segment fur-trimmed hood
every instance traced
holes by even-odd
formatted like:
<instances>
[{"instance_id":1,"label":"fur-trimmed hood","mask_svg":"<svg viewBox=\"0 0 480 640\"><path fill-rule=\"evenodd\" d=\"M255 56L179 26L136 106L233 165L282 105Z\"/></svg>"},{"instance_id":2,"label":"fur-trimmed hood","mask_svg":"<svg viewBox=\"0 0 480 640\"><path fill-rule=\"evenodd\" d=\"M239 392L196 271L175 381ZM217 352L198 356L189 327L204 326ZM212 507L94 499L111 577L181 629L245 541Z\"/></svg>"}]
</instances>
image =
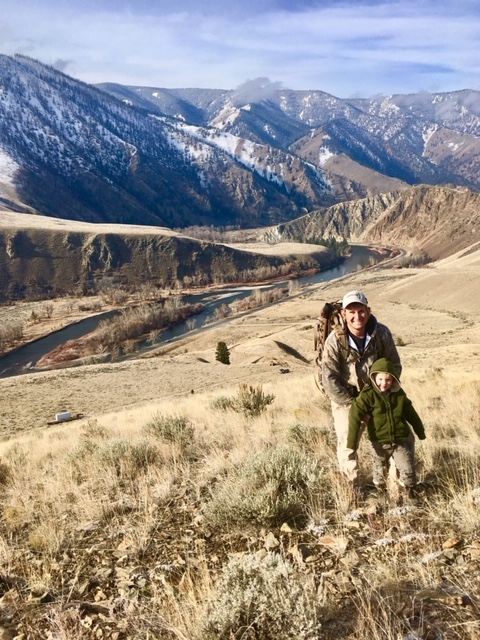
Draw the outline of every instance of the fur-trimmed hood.
<instances>
[{"instance_id":1,"label":"fur-trimmed hood","mask_svg":"<svg viewBox=\"0 0 480 640\"><path fill-rule=\"evenodd\" d=\"M378 388L375 382L375 375L378 373L388 373L395 379L389 391L394 392L401 390L401 385L399 379L398 379L396 370L392 362L391 362L386 358L380 358L373 363L370 369L369 377L371 381L374 388L378 390Z\"/></svg>"}]
</instances>

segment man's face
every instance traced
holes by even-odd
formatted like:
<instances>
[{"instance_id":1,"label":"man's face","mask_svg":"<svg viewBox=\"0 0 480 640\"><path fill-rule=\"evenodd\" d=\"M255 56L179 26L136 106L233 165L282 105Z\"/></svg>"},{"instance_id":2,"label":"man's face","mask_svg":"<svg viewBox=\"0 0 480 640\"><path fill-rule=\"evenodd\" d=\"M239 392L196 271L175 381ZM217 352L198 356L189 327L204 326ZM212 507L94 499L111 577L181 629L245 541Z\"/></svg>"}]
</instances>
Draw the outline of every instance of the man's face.
<instances>
[{"instance_id":1,"label":"man's face","mask_svg":"<svg viewBox=\"0 0 480 640\"><path fill-rule=\"evenodd\" d=\"M349 330L352 334L361 338L365 336L365 328L369 318L369 312L368 307L359 303L353 303L343 310L343 316Z\"/></svg>"}]
</instances>

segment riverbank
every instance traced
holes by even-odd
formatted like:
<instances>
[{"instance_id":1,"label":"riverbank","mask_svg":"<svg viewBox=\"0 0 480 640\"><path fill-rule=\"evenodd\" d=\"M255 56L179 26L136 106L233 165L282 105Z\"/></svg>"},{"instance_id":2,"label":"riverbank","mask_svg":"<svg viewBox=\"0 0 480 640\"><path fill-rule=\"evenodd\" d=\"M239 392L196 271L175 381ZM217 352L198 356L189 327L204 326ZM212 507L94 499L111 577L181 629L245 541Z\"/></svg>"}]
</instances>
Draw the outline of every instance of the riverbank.
<instances>
[{"instance_id":1,"label":"riverbank","mask_svg":"<svg viewBox=\"0 0 480 640\"><path fill-rule=\"evenodd\" d=\"M102 314L119 311L143 304L154 303L173 297L203 296L237 288L269 287L286 281L312 277L341 264L344 259L338 257L332 261L333 254L324 247L308 244L288 242L278 243L273 245L265 242L240 242L227 245L241 250L268 255L289 256L297 263L307 257L315 258L318 266L301 269L297 268L288 273L255 281L218 283L197 287L185 287L181 289L156 289L152 287L139 290L132 294L117 288L105 289L97 295L83 296L72 296L38 301L22 302L0 306L0 327L11 325L20 337L14 341L0 341L0 353L5 356L67 327ZM373 246L370 250L377 253L381 261L391 250L380 246ZM352 246L362 246L352 242Z\"/></svg>"},{"instance_id":2,"label":"riverbank","mask_svg":"<svg viewBox=\"0 0 480 640\"><path fill-rule=\"evenodd\" d=\"M186 303L205 303L206 310L200 313L191 326L176 325L155 335L137 339L127 346L128 355L119 351L125 352L124 345L119 345L120 349L115 349L114 358L104 347L91 353L91 349L84 351L71 344L78 357L66 364L68 366L102 362L140 356L159 347L162 342L167 343L188 331L211 323L227 316L232 317L243 314L245 309L253 309L272 302L273 290L284 289L286 293L281 296L274 296L277 300L305 286L340 277L350 272L371 267L372 262L384 264L393 250L380 247L369 248L355 243L350 256L338 261L337 267L322 270L310 269L289 274L287 278L274 277L261 282L242 284L236 287L231 285L211 286L178 291L168 290L156 293L156 299L148 298L141 290L134 305L131 297L127 298L117 289L104 291L102 296L77 304L84 311L96 311L95 315L87 314L84 320L76 320L76 324L66 324L66 328L45 334L44 338L37 338L15 352L0 359L0 378L38 371L37 364L45 355L68 341L75 340L94 330L104 317L125 309L150 305L159 302L158 297L162 293L163 300L178 299L180 294L185 294L182 299ZM48 312L32 311L37 323L42 319L47 323L55 318L55 308L52 304ZM100 313L103 303L109 303L110 311ZM49 363L48 368L57 367L58 363ZM238 305L234 300L245 301ZM69 298L69 306L75 303ZM122 307L117 303L122 299Z\"/></svg>"},{"instance_id":3,"label":"riverbank","mask_svg":"<svg viewBox=\"0 0 480 640\"><path fill-rule=\"evenodd\" d=\"M322 271L322 264L317 268L311 267L307 269L293 271L284 275L253 281L243 282L239 281L178 289L151 289L148 293L142 291L132 294L125 291L120 296L107 292L98 295L82 296L73 296L35 301L19 301L0 306L0 326L14 325L20 337L11 342L5 342L0 346L1 356L6 356L27 345L86 319L110 312L118 312L131 308L179 297L184 298L190 296L203 296L237 288L254 289L258 287L265 287L311 275ZM277 244L277 253L282 253L282 247ZM261 245L259 251L266 248ZM119 297L121 302L114 302ZM312 251L305 250L306 255ZM331 267L331 259L327 265Z\"/></svg>"}]
</instances>

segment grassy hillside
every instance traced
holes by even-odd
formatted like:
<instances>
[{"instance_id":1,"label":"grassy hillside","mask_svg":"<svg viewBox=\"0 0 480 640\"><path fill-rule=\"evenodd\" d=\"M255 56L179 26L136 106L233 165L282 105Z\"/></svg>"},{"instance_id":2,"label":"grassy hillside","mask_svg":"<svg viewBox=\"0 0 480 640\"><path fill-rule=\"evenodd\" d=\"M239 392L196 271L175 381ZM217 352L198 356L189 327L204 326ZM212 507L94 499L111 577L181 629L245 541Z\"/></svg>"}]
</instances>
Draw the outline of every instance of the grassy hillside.
<instances>
[{"instance_id":1,"label":"grassy hillside","mask_svg":"<svg viewBox=\"0 0 480 640\"><path fill-rule=\"evenodd\" d=\"M3 487L0 500L2 537L1 623L9 637L22 632L26 638L311 639L479 639L480 465L478 457L480 401L480 301L477 295L480 255L477 247L422 269L371 270L301 291L298 296L165 346L148 358L110 365L94 365L0 380L3 411L0 477ZM379 505L351 492L337 473L333 432L327 403L313 385L312 325L323 301L335 299L354 287L365 291L375 314L393 330L404 365L403 385L424 420L428 438L417 446L418 471L426 490L419 504L406 503L391 480L388 502ZM85 412L85 419L53 427L44 427L55 411ZM231 366L215 361L217 341L224 340L230 349ZM363 479L370 479L365 447L361 451Z\"/></svg>"},{"instance_id":2,"label":"grassy hillside","mask_svg":"<svg viewBox=\"0 0 480 640\"><path fill-rule=\"evenodd\" d=\"M156 288L200 286L214 284L260 281L273 276L313 268L328 268L338 263L338 258L322 246L284 256L236 249L226 245L196 240L164 228L114 224L99 225L2 211L0 218L0 302L16 299L36 299L99 291L105 281L113 282L133 291L148 284Z\"/></svg>"},{"instance_id":3,"label":"grassy hillside","mask_svg":"<svg viewBox=\"0 0 480 640\"><path fill-rule=\"evenodd\" d=\"M477 240L475 236L479 223L480 195L467 189L438 186L417 185L411 188L337 204L325 209L319 209L294 220L269 230L267 234L274 237L291 238L334 238L367 243L379 243L406 248L415 253L422 252L434 260L442 259L467 247Z\"/></svg>"}]
</instances>

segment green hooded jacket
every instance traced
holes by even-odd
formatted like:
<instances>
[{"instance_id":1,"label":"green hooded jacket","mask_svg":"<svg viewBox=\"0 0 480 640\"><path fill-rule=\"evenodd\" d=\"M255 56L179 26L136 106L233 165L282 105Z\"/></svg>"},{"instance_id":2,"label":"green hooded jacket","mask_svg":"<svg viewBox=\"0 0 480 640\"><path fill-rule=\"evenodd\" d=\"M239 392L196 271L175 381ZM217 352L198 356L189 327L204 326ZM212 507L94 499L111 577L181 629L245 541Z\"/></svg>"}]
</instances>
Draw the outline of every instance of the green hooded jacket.
<instances>
[{"instance_id":1,"label":"green hooded jacket","mask_svg":"<svg viewBox=\"0 0 480 640\"><path fill-rule=\"evenodd\" d=\"M425 430L420 418L410 401L401 387L394 365L386 358L382 358L375 361L370 368L370 375L371 385L362 390L358 397L354 399L350 409L347 447L354 450L358 449L362 421L366 414L371 415L366 428L370 441L389 444L399 443L407 440L410 434L409 423L420 440L425 439ZM388 393L384 396L375 383L373 375L380 372L392 374L394 382Z\"/></svg>"}]
</instances>

